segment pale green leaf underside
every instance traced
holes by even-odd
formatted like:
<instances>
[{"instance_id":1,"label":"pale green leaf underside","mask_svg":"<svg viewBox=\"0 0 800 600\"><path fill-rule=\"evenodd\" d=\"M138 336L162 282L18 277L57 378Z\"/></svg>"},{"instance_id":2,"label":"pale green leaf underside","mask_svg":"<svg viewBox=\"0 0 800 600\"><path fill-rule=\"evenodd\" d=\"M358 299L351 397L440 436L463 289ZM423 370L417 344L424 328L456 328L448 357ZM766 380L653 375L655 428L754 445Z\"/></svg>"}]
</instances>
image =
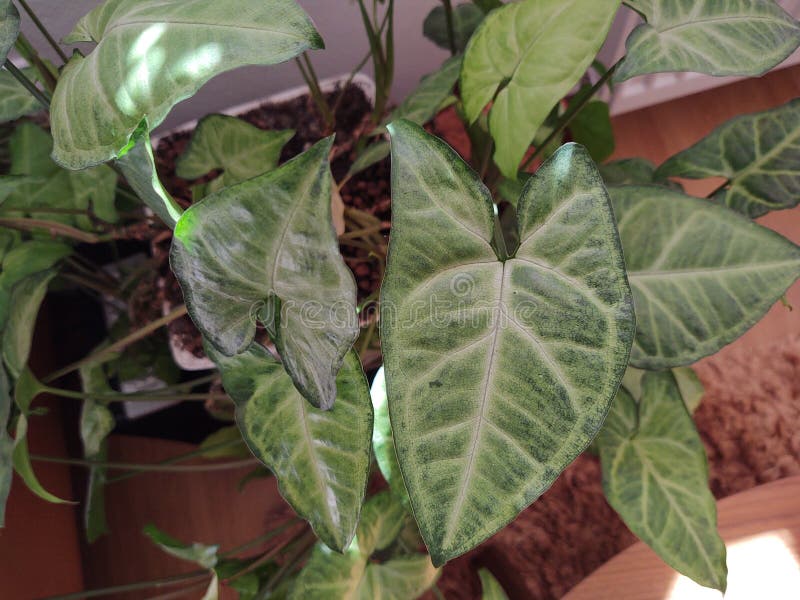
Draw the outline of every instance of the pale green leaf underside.
<instances>
[{"instance_id":1,"label":"pale green leaf underside","mask_svg":"<svg viewBox=\"0 0 800 600\"><path fill-rule=\"evenodd\" d=\"M254 343L244 352L232 357L225 357L207 344L205 349L221 369L224 387L237 404L237 422L243 437L251 450L276 476L281 494L300 516L309 521L318 537L329 547L340 552L347 548L355 532L365 491L370 462L370 439L372 431L373 415L367 383L358 358L354 352L348 353L336 380L338 394L332 410L322 411L309 405L297 391L281 365L260 344Z\"/></svg>"},{"instance_id":2,"label":"pale green leaf underside","mask_svg":"<svg viewBox=\"0 0 800 600\"><path fill-rule=\"evenodd\" d=\"M436 565L462 554L496 532L548 488L561 471L586 447L600 426L625 368L634 330L632 302L608 199L596 169L583 148L572 144L563 148L527 183L518 207L521 245L513 258L501 263L492 247L493 213L489 192L452 149L407 121L392 123L393 221L387 273L382 287L381 329L390 413L397 455L420 529Z\"/></svg>"},{"instance_id":3,"label":"pale green leaf underside","mask_svg":"<svg viewBox=\"0 0 800 600\"><path fill-rule=\"evenodd\" d=\"M482 588L482 600L508 600L508 597L501 586L488 569L482 567L478 572Z\"/></svg>"},{"instance_id":4,"label":"pale green leaf underside","mask_svg":"<svg viewBox=\"0 0 800 600\"><path fill-rule=\"evenodd\" d=\"M214 170L222 170L223 174L212 182L210 193L272 170L277 167L283 146L294 136L294 131L290 130L273 131L260 129L236 117L215 114L207 116L198 123L188 147L176 162L176 175L186 179L195 179L201 177Z\"/></svg>"},{"instance_id":5,"label":"pale green leaf underside","mask_svg":"<svg viewBox=\"0 0 800 600\"><path fill-rule=\"evenodd\" d=\"M439 574L427 555L415 554L392 558L379 564L368 561L374 552L387 548L398 537L406 516L402 507L388 492L382 492L369 499L364 505L356 536L344 554L336 554L322 544L317 544L308 562L298 577L290 596L291 600L415 600L435 582Z\"/></svg>"},{"instance_id":6,"label":"pale green leaf underside","mask_svg":"<svg viewBox=\"0 0 800 600\"><path fill-rule=\"evenodd\" d=\"M403 481L395 449L389 414L388 400L386 391L384 367L381 367L374 377L370 391L371 398L375 416L375 422L372 437L372 444L375 457L382 475L389 485L391 493L410 511L411 507L409 497Z\"/></svg>"},{"instance_id":7,"label":"pale green leaf underside","mask_svg":"<svg viewBox=\"0 0 800 600\"><path fill-rule=\"evenodd\" d=\"M689 364L720 349L740 336L758 321L800 275L800 249L781 236L723 207L656 186L644 187L631 186L610 189L636 308L637 331L631 355L631 365L646 369L660 369Z\"/></svg>"},{"instance_id":8,"label":"pale green leaf underside","mask_svg":"<svg viewBox=\"0 0 800 600\"><path fill-rule=\"evenodd\" d=\"M254 339L257 320L264 322L266 309L274 306L274 298L280 299L280 317L276 323L267 322L268 327L277 326L277 334L273 339L286 369L300 392L317 407L331 408L336 394L335 378L344 357L358 335L355 283L339 252L338 243L331 221L331 178L327 160L333 138L328 138L276 170L213 194L188 209L177 224L171 252L171 265L181 285L189 314L207 339L223 354L231 356L246 349Z\"/></svg>"},{"instance_id":9,"label":"pale green leaf underside","mask_svg":"<svg viewBox=\"0 0 800 600\"><path fill-rule=\"evenodd\" d=\"M4 63L11 48L13 48L19 33L20 23L20 17L17 9L11 0L0 0L0 64Z\"/></svg>"},{"instance_id":10,"label":"pale green leaf underside","mask_svg":"<svg viewBox=\"0 0 800 600\"><path fill-rule=\"evenodd\" d=\"M615 74L615 80L621 82L635 76L650 73L692 71L718 76L736 75L759 76L782 62L800 45L800 25L772 0L625 0L627 4L642 14L647 22L636 28L626 41L627 53Z\"/></svg>"},{"instance_id":11,"label":"pale green leaf underside","mask_svg":"<svg viewBox=\"0 0 800 600\"><path fill-rule=\"evenodd\" d=\"M31 122L25 122L17 126L9 143L11 158L10 174L30 176L32 180L17 187L0 207L0 211L14 210L14 216L30 216L71 225L86 230L95 229L94 224L88 216L56 213L36 210L41 207L72 210L91 210L99 218L108 222L115 222L118 218L115 206L117 176L110 167L104 165L80 171L72 172L62 169L49 157L53 144L52 138L45 130Z\"/></svg>"},{"instance_id":12,"label":"pale green leaf underside","mask_svg":"<svg viewBox=\"0 0 800 600\"><path fill-rule=\"evenodd\" d=\"M677 570L705 586L725 591L727 571L724 544L716 530L716 506L708 485L708 469L703 445L683 402L675 378L668 372L644 374L642 385L642 396L638 403L621 387L603 429L598 437L603 473L604 492L609 502L638 537L654 549L664 561Z\"/></svg>"},{"instance_id":13,"label":"pale green leaf underside","mask_svg":"<svg viewBox=\"0 0 800 600\"><path fill-rule=\"evenodd\" d=\"M516 178L518 166L538 129L553 108L576 83L589 66L603 43L619 4L619 0L523 0L492 11L474 34L466 49L461 75L461 90L467 120L474 122L486 105L493 101L489 119L490 130L496 145L494 159L505 177Z\"/></svg>"},{"instance_id":14,"label":"pale green leaf underside","mask_svg":"<svg viewBox=\"0 0 800 600\"><path fill-rule=\"evenodd\" d=\"M16 80L4 67L0 72L0 123L11 121L44 108L37 99ZM30 80L36 80L36 70L32 68L26 68L21 71Z\"/></svg>"},{"instance_id":15,"label":"pale green leaf underside","mask_svg":"<svg viewBox=\"0 0 800 600\"><path fill-rule=\"evenodd\" d=\"M62 72L51 106L52 129L55 140L54 159L67 168L78 169L116 158L144 118L152 128L158 126L176 103L193 95L204 83L217 74L248 64L269 65L285 61L307 50L322 47L322 41L304 11L292 0L242 0L234 6L215 0L188 0L166 3L160 0L108 0L80 21L66 42L94 41L98 46L85 58L74 56Z\"/></svg>"},{"instance_id":16,"label":"pale green leaf underside","mask_svg":"<svg viewBox=\"0 0 800 600\"><path fill-rule=\"evenodd\" d=\"M794 100L785 105L759 113L741 116L725 123L695 145L668 159L656 172L661 177L673 176L699 179L711 177L723 177L729 180L729 186L715 195L713 199L753 219L773 210L792 208L800 202L800 108L800 100Z\"/></svg>"}]
</instances>

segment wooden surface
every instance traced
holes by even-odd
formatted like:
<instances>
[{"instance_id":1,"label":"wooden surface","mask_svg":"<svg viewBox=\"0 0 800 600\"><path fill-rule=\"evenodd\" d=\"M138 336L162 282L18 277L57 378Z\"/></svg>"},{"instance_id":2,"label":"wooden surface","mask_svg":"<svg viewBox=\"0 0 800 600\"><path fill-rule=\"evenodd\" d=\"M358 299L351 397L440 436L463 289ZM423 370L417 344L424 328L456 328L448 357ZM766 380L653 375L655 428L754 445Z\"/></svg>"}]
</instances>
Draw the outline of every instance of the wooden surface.
<instances>
[{"instance_id":1,"label":"wooden surface","mask_svg":"<svg viewBox=\"0 0 800 600\"><path fill-rule=\"evenodd\" d=\"M761 486L725 499L718 503L719 529L728 549L729 583L726 600L796 600L800 595L800 476ZM722 597L721 593L703 588L678 575L648 547L640 542L615 557L572 590L563 600L690 600Z\"/></svg>"}]
</instances>

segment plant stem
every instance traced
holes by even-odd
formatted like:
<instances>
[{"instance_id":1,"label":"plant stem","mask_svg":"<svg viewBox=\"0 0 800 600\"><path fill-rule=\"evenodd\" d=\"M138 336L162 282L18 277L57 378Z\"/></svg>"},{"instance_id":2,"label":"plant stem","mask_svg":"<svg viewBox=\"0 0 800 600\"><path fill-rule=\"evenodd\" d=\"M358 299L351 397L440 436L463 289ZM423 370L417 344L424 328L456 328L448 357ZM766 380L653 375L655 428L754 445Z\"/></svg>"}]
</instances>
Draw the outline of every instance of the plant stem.
<instances>
[{"instance_id":1,"label":"plant stem","mask_svg":"<svg viewBox=\"0 0 800 600\"><path fill-rule=\"evenodd\" d=\"M43 92L38 89L9 59L6 59L4 66L11 74L35 99L41 103L44 108L49 110L50 102Z\"/></svg>"},{"instance_id":2,"label":"plant stem","mask_svg":"<svg viewBox=\"0 0 800 600\"><path fill-rule=\"evenodd\" d=\"M42 82L50 93L54 93L57 83L58 72L43 61L34 47L27 39L24 34L20 32L16 41L15 47L22 57L37 69L42 79Z\"/></svg>"},{"instance_id":3,"label":"plant stem","mask_svg":"<svg viewBox=\"0 0 800 600\"><path fill-rule=\"evenodd\" d=\"M619 61L605 72L602 76L583 97L580 102L569 108L566 113L562 116L557 126L551 133L535 150L523 163L519 170L524 172L541 154L556 137L562 134L577 115L592 98L611 78L617 69Z\"/></svg>"},{"instance_id":4,"label":"plant stem","mask_svg":"<svg viewBox=\"0 0 800 600\"><path fill-rule=\"evenodd\" d=\"M441 591L438 587L438 585L434 584L431 589L433 593L437 600L446 600L445 597Z\"/></svg>"},{"instance_id":5,"label":"plant stem","mask_svg":"<svg viewBox=\"0 0 800 600\"><path fill-rule=\"evenodd\" d=\"M451 0L442 0L444 6L448 38L451 53L454 57L457 51L455 40L453 10Z\"/></svg>"},{"instance_id":6,"label":"plant stem","mask_svg":"<svg viewBox=\"0 0 800 600\"><path fill-rule=\"evenodd\" d=\"M318 78L307 53L303 53L302 58L295 58L295 61L306 84L308 85L310 93L326 125L330 130L334 125L334 119L333 114L325 96L320 87Z\"/></svg>"},{"instance_id":7,"label":"plant stem","mask_svg":"<svg viewBox=\"0 0 800 600\"><path fill-rule=\"evenodd\" d=\"M208 570L202 570L179 575L175 575L159 579L91 590L44 598L43 600L81 600L87 598L93 598L108 595L147 589L155 589L172 586L178 584L201 578L205 578L209 576Z\"/></svg>"},{"instance_id":8,"label":"plant stem","mask_svg":"<svg viewBox=\"0 0 800 600\"><path fill-rule=\"evenodd\" d=\"M88 459L78 459L53 457L35 454L30 454L31 460L48 463L94 468L98 467L114 470L130 470L143 472L189 473L235 469L251 465L257 462L256 458L252 458L215 463L194 465L166 465L103 461L99 461Z\"/></svg>"},{"instance_id":9,"label":"plant stem","mask_svg":"<svg viewBox=\"0 0 800 600\"><path fill-rule=\"evenodd\" d=\"M92 244L104 243L113 238L109 235L98 235L83 231L74 227L60 223L43 219L27 218L2 218L0 221L0 226L3 226L23 231L34 231L43 229L48 231L52 235L57 235L85 243Z\"/></svg>"},{"instance_id":10,"label":"plant stem","mask_svg":"<svg viewBox=\"0 0 800 600\"><path fill-rule=\"evenodd\" d=\"M181 305L162 318L152 322L110 345L84 358L54 372L44 378L42 383L49 383L81 367L95 362L99 362L130 345L148 336L162 327L187 314L187 309L185 305Z\"/></svg>"},{"instance_id":11,"label":"plant stem","mask_svg":"<svg viewBox=\"0 0 800 600\"><path fill-rule=\"evenodd\" d=\"M267 583L264 588L271 591L281 581L285 574L289 572L304 558L307 551L313 547L316 542L316 537L313 532L309 530L304 536L295 541L299 542L297 550L288 557L286 561Z\"/></svg>"},{"instance_id":12,"label":"plant stem","mask_svg":"<svg viewBox=\"0 0 800 600\"><path fill-rule=\"evenodd\" d=\"M68 58L67 56L32 9L28 5L26 0L16 0L28 15L42 34L64 63L68 62Z\"/></svg>"},{"instance_id":13,"label":"plant stem","mask_svg":"<svg viewBox=\"0 0 800 600\"><path fill-rule=\"evenodd\" d=\"M275 529L268 532L250 541L222 553L219 555L223 558L231 557L239 553L266 542L281 534L288 529L303 522L303 519L297 517L293 517L282 524Z\"/></svg>"},{"instance_id":14,"label":"plant stem","mask_svg":"<svg viewBox=\"0 0 800 600\"><path fill-rule=\"evenodd\" d=\"M124 393L100 394L79 392L46 386L42 389L42 393L47 393L61 397L82 400L94 400L105 403L119 401L190 401L225 400L229 398L228 394L195 393L171 394L158 393L161 391L156 390L146 393Z\"/></svg>"}]
</instances>

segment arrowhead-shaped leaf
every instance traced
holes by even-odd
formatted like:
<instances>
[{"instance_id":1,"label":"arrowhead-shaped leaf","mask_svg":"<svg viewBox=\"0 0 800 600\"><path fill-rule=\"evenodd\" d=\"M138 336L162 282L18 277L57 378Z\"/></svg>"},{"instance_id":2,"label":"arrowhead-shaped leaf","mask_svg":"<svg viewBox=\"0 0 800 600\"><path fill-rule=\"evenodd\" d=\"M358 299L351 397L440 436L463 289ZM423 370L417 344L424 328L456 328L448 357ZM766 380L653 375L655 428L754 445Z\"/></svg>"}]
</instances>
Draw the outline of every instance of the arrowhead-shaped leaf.
<instances>
[{"instance_id":1,"label":"arrowhead-shaped leaf","mask_svg":"<svg viewBox=\"0 0 800 600\"><path fill-rule=\"evenodd\" d=\"M11 48L13 48L19 33L20 23L20 14L11 0L0 0L0 64L4 63Z\"/></svg>"},{"instance_id":2,"label":"arrowhead-shaped leaf","mask_svg":"<svg viewBox=\"0 0 800 600\"><path fill-rule=\"evenodd\" d=\"M439 69L423 77L418 86L391 114L389 121L404 118L420 125L425 124L434 117L441 106L450 95L458 79L462 64L462 55L457 55L445 61Z\"/></svg>"},{"instance_id":3,"label":"arrowhead-shaped leaf","mask_svg":"<svg viewBox=\"0 0 800 600\"><path fill-rule=\"evenodd\" d=\"M520 246L509 259L501 262L492 245L493 207L489 191L450 147L407 121L392 123L392 165L393 225L381 303L381 329L390 413L398 459L418 524L435 564L440 564L471 549L505 525L550 486L561 471L587 446L602 423L626 365L634 331L633 306L609 201L598 172L585 150L576 144L563 147L528 181L518 204Z\"/></svg>"},{"instance_id":4,"label":"arrowhead-shaped leaf","mask_svg":"<svg viewBox=\"0 0 800 600\"><path fill-rule=\"evenodd\" d=\"M26 121L16 128L9 144L11 156L11 174L30 176L34 178L20 186L9 195L0 210L15 209L15 217L25 214L71 225L87 230L93 229L93 222L86 216L55 213L36 209L49 208L76 210L92 210L99 218L114 223L118 218L115 206L117 176L112 169L104 165L81 171L72 172L62 169L50 158L53 142L49 134L39 126Z\"/></svg>"},{"instance_id":5,"label":"arrowhead-shaped leaf","mask_svg":"<svg viewBox=\"0 0 800 600\"><path fill-rule=\"evenodd\" d=\"M800 249L778 234L718 205L655 186L643 187L630 186L610 189L636 307L637 331L631 357L631 365L646 369L660 369L689 364L720 349L740 336L757 322L800 275Z\"/></svg>"},{"instance_id":6,"label":"arrowhead-shaped leaf","mask_svg":"<svg viewBox=\"0 0 800 600\"><path fill-rule=\"evenodd\" d=\"M539 128L553 108L585 73L604 41L620 2L616 0L523 0L492 11L476 31L466 49L461 76L461 88L467 120L474 122L487 104L492 103L489 121L490 130L497 147L493 157L504 176L515 179L520 162Z\"/></svg>"},{"instance_id":7,"label":"arrowhead-shaped leaf","mask_svg":"<svg viewBox=\"0 0 800 600\"><path fill-rule=\"evenodd\" d=\"M216 114L207 116L198 123L187 149L176 161L176 175L186 179L198 179L213 170L222 169L224 174L210 182L207 192L211 193L272 170L277 167L283 146L293 137L295 132L291 130L262 130L238 118Z\"/></svg>"},{"instance_id":8,"label":"arrowhead-shaped leaf","mask_svg":"<svg viewBox=\"0 0 800 600\"><path fill-rule=\"evenodd\" d=\"M364 505L356 536L343 555L334 553L324 545L318 543L312 553L311 557L296 581L290 596L292 600L388 600L412 600L424 593L438 578L439 570L433 567L427 555L416 554L394 557L380 564L370 562L370 558L374 552L386 549L399 536L406 517L403 508L397 500L387 492L382 492L369 499Z\"/></svg>"},{"instance_id":9,"label":"arrowhead-shaped leaf","mask_svg":"<svg viewBox=\"0 0 800 600\"><path fill-rule=\"evenodd\" d=\"M333 141L330 137L274 171L225 189L194 205L185 212L176 226L171 255L172 267L182 287L189 314L208 340L223 354L231 356L246 349L254 339L257 319L265 323L286 368L299 391L315 406L326 409L332 407L336 392L335 379L344 357L358 335L355 283L339 252L337 239L331 223L331 179L327 157Z\"/></svg>"},{"instance_id":10,"label":"arrowhead-shaped leaf","mask_svg":"<svg viewBox=\"0 0 800 600\"><path fill-rule=\"evenodd\" d=\"M472 34L485 17L484 10L470 3L453 5L452 16L452 26L454 42L454 51L463 52ZM423 27L424 36L445 50L451 51L446 12L444 6L435 6L424 20Z\"/></svg>"},{"instance_id":11,"label":"arrowhead-shaped leaf","mask_svg":"<svg viewBox=\"0 0 800 600\"><path fill-rule=\"evenodd\" d=\"M161 0L108 0L82 19L65 42L97 42L97 47L85 58L75 55L62 72L51 106L52 129L55 140L54 159L66 168L79 169L117 158L145 117L150 128L158 126L176 103L191 96L206 82L217 74L248 64L267 65L283 62L309 49L323 47L322 40L305 13L294 0L242 0L234 6L214 0L166 3Z\"/></svg>"},{"instance_id":12,"label":"arrowhead-shaped leaf","mask_svg":"<svg viewBox=\"0 0 800 600\"><path fill-rule=\"evenodd\" d=\"M723 177L729 180L729 186L718 192L713 199L747 216L754 218L773 210L792 208L800 203L800 100L793 100L786 105L760 113L741 116L725 123L695 145L668 159L656 172L659 177L673 176L697 179L712 177Z\"/></svg>"},{"instance_id":13,"label":"arrowhead-shaped leaf","mask_svg":"<svg viewBox=\"0 0 800 600\"><path fill-rule=\"evenodd\" d=\"M0 72L0 123L11 121L44 108L35 97L18 82L4 67ZM37 77L37 70L31 67L20 70L30 80L35 81Z\"/></svg>"},{"instance_id":14,"label":"arrowhead-shaped leaf","mask_svg":"<svg viewBox=\"0 0 800 600\"><path fill-rule=\"evenodd\" d=\"M682 191L682 185L657 175L656 166L648 160L641 158L628 158L597 165L607 187L627 185L648 185L653 184L665 186Z\"/></svg>"},{"instance_id":15,"label":"arrowhead-shaped leaf","mask_svg":"<svg viewBox=\"0 0 800 600\"><path fill-rule=\"evenodd\" d=\"M281 365L260 344L254 343L245 352L229 358L215 351L207 344L208 355L217 363L222 373L224 387L237 404L237 422L244 438L253 453L276 475L281 493L298 514L310 522L315 532L327 546L341 552L347 548L355 532L365 491L370 462L370 437L372 432L373 414L367 383L357 356L352 350L347 356L337 378L338 395L332 410L324 411L311 407L297 391Z\"/></svg>"},{"instance_id":16,"label":"arrowhead-shaped leaf","mask_svg":"<svg viewBox=\"0 0 800 600\"><path fill-rule=\"evenodd\" d=\"M718 76L734 75L757 76L765 73L788 57L800 44L800 25L772 0L625 0L626 4L641 14L647 21L631 33L626 43L627 53L615 74L615 81L621 82L635 76L650 73L692 71Z\"/></svg>"},{"instance_id":17,"label":"arrowhead-shaped leaf","mask_svg":"<svg viewBox=\"0 0 800 600\"><path fill-rule=\"evenodd\" d=\"M598 437L606 498L632 531L672 567L703 585L725 591L727 571L725 546L716 529L716 505L708 486L708 469L703 445L683 402L677 383L670 372L650 372L643 375L642 394L638 404L624 388L620 388L604 427Z\"/></svg>"}]
</instances>

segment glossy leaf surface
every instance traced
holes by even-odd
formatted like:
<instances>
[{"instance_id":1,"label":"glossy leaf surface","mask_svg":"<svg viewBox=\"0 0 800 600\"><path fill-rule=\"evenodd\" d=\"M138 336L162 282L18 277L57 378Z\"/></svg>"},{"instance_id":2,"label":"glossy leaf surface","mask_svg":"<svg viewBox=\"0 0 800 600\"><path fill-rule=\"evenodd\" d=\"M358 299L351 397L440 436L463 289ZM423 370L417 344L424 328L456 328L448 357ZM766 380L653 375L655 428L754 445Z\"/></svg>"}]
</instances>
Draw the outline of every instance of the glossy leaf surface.
<instances>
[{"instance_id":1,"label":"glossy leaf surface","mask_svg":"<svg viewBox=\"0 0 800 600\"><path fill-rule=\"evenodd\" d=\"M316 407L331 408L336 394L335 378L344 357L358 335L355 283L339 252L337 239L331 223L331 177L327 160L333 138L328 138L276 170L213 194L187 210L176 227L171 253L171 265L181 285L190 315L208 340L223 354L231 356L246 349L254 339L257 319L265 324L287 370L299 391Z\"/></svg>"},{"instance_id":2,"label":"glossy leaf surface","mask_svg":"<svg viewBox=\"0 0 800 600\"><path fill-rule=\"evenodd\" d=\"M719 127L701 141L667 160L656 172L661 177L673 176L697 179L712 177L725 177L730 185L716 193L713 199L751 218L761 216L772 210L792 208L800 202L800 106L800 100L794 100L785 105L765 112L737 117Z\"/></svg>"},{"instance_id":3,"label":"glossy leaf surface","mask_svg":"<svg viewBox=\"0 0 800 600\"><path fill-rule=\"evenodd\" d=\"M207 192L212 193L226 187L267 172L277 167L283 146L295 135L293 130L263 130L238 118L224 115L214 114L201 119L193 133L192 138L186 150L176 161L176 174L185 179L197 179L214 170L223 170L222 174L208 184Z\"/></svg>"},{"instance_id":4,"label":"glossy leaf surface","mask_svg":"<svg viewBox=\"0 0 800 600\"><path fill-rule=\"evenodd\" d=\"M631 365L646 369L660 369L689 364L720 349L740 336L758 321L800 275L800 249L781 236L723 207L656 186L644 187L631 186L610 189L635 303L637 322L637 332L631 356Z\"/></svg>"},{"instance_id":5,"label":"glossy leaf surface","mask_svg":"<svg viewBox=\"0 0 800 600\"><path fill-rule=\"evenodd\" d=\"M670 372L649 372L644 375L642 382L642 395L638 402L622 387L619 392L603 429L598 437L603 473L604 492L609 502L636 535L655 550L663 560L678 571L705 586L725 591L727 574L725 545L717 533L716 505L708 486L708 468L703 445L681 397L677 383Z\"/></svg>"},{"instance_id":6,"label":"glossy leaf surface","mask_svg":"<svg viewBox=\"0 0 800 600\"><path fill-rule=\"evenodd\" d=\"M523 0L492 11L474 34L466 49L460 87L467 119L474 123L486 105L492 102L489 119L490 130L497 147L493 157L504 176L515 179L518 167L535 134L553 108L579 80L591 63L604 41L620 2L616 0Z\"/></svg>"},{"instance_id":7,"label":"glossy leaf surface","mask_svg":"<svg viewBox=\"0 0 800 600\"><path fill-rule=\"evenodd\" d=\"M5 62L8 53L15 43L19 33L20 23L20 16L17 9L11 0L0 0L0 64Z\"/></svg>"},{"instance_id":8,"label":"glossy leaf surface","mask_svg":"<svg viewBox=\"0 0 800 600\"><path fill-rule=\"evenodd\" d=\"M609 201L594 164L580 145L566 145L529 180L518 203L520 248L506 261L493 241L493 206L488 190L450 147L407 121L392 123L392 166L393 225L381 302L381 331L390 413L397 455L421 532L436 565L469 550L505 525L547 489L562 470L588 445L603 419L625 367L634 330L632 303Z\"/></svg>"},{"instance_id":9,"label":"glossy leaf surface","mask_svg":"<svg viewBox=\"0 0 800 600\"><path fill-rule=\"evenodd\" d=\"M800 45L800 25L773 0L625 0L626 4L640 13L647 21L631 33L626 43L627 53L615 75L615 81L621 82L635 76L649 73L691 71L718 76L732 75L759 76L780 63Z\"/></svg>"},{"instance_id":10,"label":"glossy leaf surface","mask_svg":"<svg viewBox=\"0 0 800 600\"><path fill-rule=\"evenodd\" d=\"M382 492L371 498L364 505L356 536L344 554L336 554L322 544L315 546L310 559L299 576L290 595L291 600L373 600L377 598L384 600L414 600L426 591L437 579L440 570L433 567L427 555L415 554L396 557L378 564L369 561L374 552L386 549L399 535L406 516L400 503L389 492Z\"/></svg>"},{"instance_id":11,"label":"glossy leaf surface","mask_svg":"<svg viewBox=\"0 0 800 600\"><path fill-rule=\"evenodd\" d=\"M84 17L64 40L68 43L96 41L97 45L87 57L74 56L63 70L51 106L52 129L55 140L54 159L66 168L79 169L117 158L145 117L150 129L157 127L176 103L193 95L204 83L217 74L248 64L267 65L283 62L309 49L321 48L323 43L304 11L292 0L242 0L233 6L213 0L189 0L178 2L164 2L160 0L108 0Z\"/></svg>"},{"instance_id":12,"label":"glossy leaf surface","mask_svg":"<svg viewBox=\"0 0 800 600\"><path fill-rule=\"evenodd\" d=\"M0 69L0 123L8 122L37 111L44 109L40 102L13 77L10 72L5 69ZM20 69L29 80L35 81L37 77L35 68Z\"/></svg>"},{"instance_id":13,"label":"glossy leaf surface","mask_svg":"<svg viewBox=\"0 0 800 600\"><path fill-rule=\"evenodd\" d=\"M298 514L310 522L315 532L326 545L340 552L346 549L354 534L365 492L370 461L370 438L372 433L373 415L368 386L357 355L349 352L336 380L338 395L332 410L324 411L311 407L297 391L282 367L262 346L255 343L248 350L233 357L226 357L207 345L208 354L218 365L222 373L224 387L237 404L237 422L244 438L253 453L276 475L281 493Z\"/></svg>"}]
</instances>

